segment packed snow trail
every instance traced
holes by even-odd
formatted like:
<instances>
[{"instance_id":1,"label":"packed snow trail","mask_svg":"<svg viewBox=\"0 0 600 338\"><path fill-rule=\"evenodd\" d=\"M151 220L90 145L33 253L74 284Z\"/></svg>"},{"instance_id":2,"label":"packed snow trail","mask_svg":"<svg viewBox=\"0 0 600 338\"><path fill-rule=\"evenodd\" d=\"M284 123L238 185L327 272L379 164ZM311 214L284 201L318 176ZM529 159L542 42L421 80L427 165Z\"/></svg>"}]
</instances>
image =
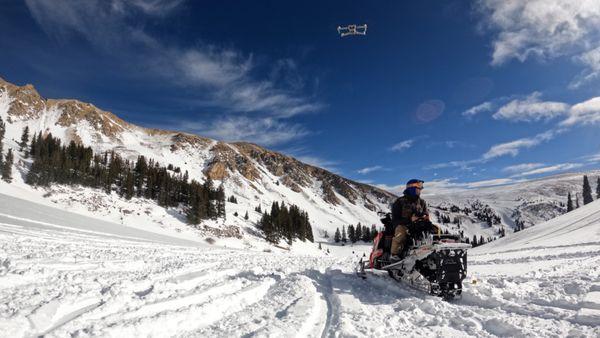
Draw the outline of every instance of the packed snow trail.
<instances>
[{"instance_id":1,"label":"packed snow trail","mask_svg":"<svg viewBox=\"0 0 600 338\"><path fill-rule=\"evenodd\" d=\"M470 276L466 279L463 300L446 302L394 281L384 274L375 274L364 280L353 273L354 257L305 256L288 253L254 252L183 244L169 237L132 239L136 234L121 234L117 224L110 226L92 219L82 218L87 227L81 232L75 215L51 208L44 209L47 216L40 220L18 200L6 200L13 205L1 207L0 246L0 335L8 337L127 336L181 336L190 337L273 336L324 337L347 336L512 336L570 336L597 337L600 333L598 322L600 281L599 226L593 208L581 209L565 218L562 222L573 221L573 228L567 237L557 225L543 224L515 235L515 241L500 240L493 246L481 246L470 254ZM559 242L568 237L586 239L580 247L575 242ZM65 227L39 226L40 221ZM587 228L583 223L597 224Z\"/></svg>"}]
</instances>

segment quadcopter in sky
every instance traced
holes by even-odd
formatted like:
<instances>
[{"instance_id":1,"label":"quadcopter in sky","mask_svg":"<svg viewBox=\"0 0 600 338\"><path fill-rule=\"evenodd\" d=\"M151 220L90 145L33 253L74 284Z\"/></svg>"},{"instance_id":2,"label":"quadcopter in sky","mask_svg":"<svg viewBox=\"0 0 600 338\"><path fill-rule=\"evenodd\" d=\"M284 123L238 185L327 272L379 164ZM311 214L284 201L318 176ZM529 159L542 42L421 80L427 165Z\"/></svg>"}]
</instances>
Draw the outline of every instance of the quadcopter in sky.
<instances>
[{"instance_id":1,"label":"quadcopter in sky","mask_svg":"<svg viewBox=\"0 0 600 338\"><path fill-rule=\"evenodd\" d=\"M344 26L344 27L340 26L336 27L339 34L343 37L350 35L366 35L367 29L367 24L359 25L358 25L353 24L353 25Z\"/></svg>"}]
</instances>

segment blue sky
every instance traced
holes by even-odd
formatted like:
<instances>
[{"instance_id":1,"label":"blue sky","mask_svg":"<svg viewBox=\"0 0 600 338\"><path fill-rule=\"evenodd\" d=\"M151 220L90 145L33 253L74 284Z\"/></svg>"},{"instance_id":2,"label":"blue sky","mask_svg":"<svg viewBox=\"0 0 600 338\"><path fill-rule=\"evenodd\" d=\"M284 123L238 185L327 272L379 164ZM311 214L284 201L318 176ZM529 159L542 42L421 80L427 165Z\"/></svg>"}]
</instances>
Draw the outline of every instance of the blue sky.
<instances>
[{"instance_id":1,"label":"blue sky","mask_svg":"<svg viewBox=\"0 0 600 338\"><path fill-rule=\"evenodd\" d=\"M76 1L3 1L0 17L0 76L17 84L33 83L45 98L75 98L92 103L131 122L144 126L182 130L219 139L251 141L323 167L350 178L396 190L409 178L421 178L437 189L481 186L525 180L560 172L596 168L600 155L597 133L600 116L600 4L597 0L465 1L268 1L102 0ZM368 23L367 36L339 37L336 26Z\"/></svg>"}]
</instances>

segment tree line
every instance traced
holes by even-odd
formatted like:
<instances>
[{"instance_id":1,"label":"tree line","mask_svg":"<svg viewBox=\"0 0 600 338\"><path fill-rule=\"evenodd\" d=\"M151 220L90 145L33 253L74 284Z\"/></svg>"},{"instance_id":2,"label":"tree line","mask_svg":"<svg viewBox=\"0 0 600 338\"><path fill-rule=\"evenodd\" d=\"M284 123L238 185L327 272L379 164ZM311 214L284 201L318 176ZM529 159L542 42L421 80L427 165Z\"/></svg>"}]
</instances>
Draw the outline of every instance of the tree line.
<instances>
[{"instance_id":1,"label":"tree line","mask_svg":"<svg viewBox=\"0 0 600 338\"><path fill-rule=\"evenodd\" d=\"M292 244L293 239L297 238L302 241L314 241L312 229L307 212L301 210L298 206L294 205L287 206L284 202L279 203L276 201L272 203L270 212L264 212L261 217L256 226L264 232L266 240L273 243L277 243L282 239L286 240L288 244ZM261 212L260 206L254 210Z\"/></svg>"},{"instance_id":2,"label":"tree line","mask_svg":"<svg viewBox=\"0 0 600 338\"><path fill-rule=\"evenodd\" d=\"M370 228L362 225L359 222L356 226L352 225L348 225L346 233L346 226L343 226L341 233L339 228L336 229L334 236L334 242L339 243L347 243L349 240L351 243L355 243L359 241L367 242L371 242L376 237L377 233L375 226Z\"/></svg>"},{"instance_id":3,"label":"tree line","mask_svg":"<svg viewBox=\"0 0 600 338\"><path fill-rule=\"evenodd\" d=\"M182 173L161 165L152 159L140 155L135 162L124 159L113 151L95 154L91 148L71 142L66 146L61 144L60 139L49 134L44 137L41 132L33 137L29 146L21 147L25 156L30 156L33 161L26 178L26 183L39 186L47 186L53 183L85 186L104 190L108 194L115 192L128 200L134 197L150 199L156 201L161 207L183 207L189 224L198 224L203 220L225 217L225 195L223 187L214 188L209 178L202 184L194 180L189 181L188 172Z\"/></svg>"}]
</instances>

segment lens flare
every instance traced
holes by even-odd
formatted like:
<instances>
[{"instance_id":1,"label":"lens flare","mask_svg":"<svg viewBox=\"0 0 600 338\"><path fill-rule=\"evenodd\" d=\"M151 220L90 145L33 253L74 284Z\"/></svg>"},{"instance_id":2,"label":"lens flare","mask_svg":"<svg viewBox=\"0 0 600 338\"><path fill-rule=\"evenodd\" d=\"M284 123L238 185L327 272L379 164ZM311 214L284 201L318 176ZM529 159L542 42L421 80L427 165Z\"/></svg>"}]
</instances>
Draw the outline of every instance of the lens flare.
<instances>
[{"instance_id":1,"label":"lens flare","mask_svg":"<svg viewBox=\"0 0 600 338\"><path fill-rule=\"evenodd\" d=\"M415 117L418 122L424 123L428 123L433 121L441 116L445 108L445 103L440 100L435 99L429 100L424 102L419 105L415 113Z\"/></svg>"}]
</instances>

